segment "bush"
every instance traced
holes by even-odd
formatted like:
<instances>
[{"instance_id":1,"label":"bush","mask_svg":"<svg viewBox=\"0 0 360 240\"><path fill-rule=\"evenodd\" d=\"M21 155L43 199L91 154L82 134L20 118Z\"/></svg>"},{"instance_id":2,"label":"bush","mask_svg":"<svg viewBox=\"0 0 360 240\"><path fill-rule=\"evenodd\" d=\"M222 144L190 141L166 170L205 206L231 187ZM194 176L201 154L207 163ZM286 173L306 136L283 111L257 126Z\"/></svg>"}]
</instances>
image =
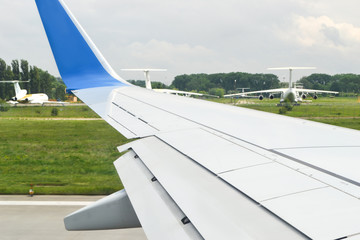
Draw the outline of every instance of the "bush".
<instances>
[{"instance_id":1,"label":"bush","mask_svg":"<svg viewBox=\"0 0 360 240\"><path fill-rule=\"evenodd\" d=\"M51 111L51 116L57 116L59 111L58 108L53 108Z\"/></svg>"},{"instance_id":2,"label":"bush","mask_svg":"<svg viewBox=\"0 0 360 240\"><path fill-rule=\"evenodd\" d=\"M212 95L214 95L219 97L223 97L225 93L225 90L222 88L212 88L209 90L209 94Z\"/></svg>"},{"instance_id":3,"label":"bush","mask_svg":"<svg viewBox=\"0 0 360 240\"><path fill-rule=\"evenodd\" d=\"M293 107L293 104L287 99L282 103L282 107L280 108L279 109L279 114L286 114L287 111L292 111Z\"/></svg>"},{"instance_id":4,"label":"bush","mask_svg":"<svg viewBox=\"0 0 360 240\"><path fill-rule=\"evenodd\" d=\"M285 107L281 107L280 109L279 107L279 114L286 114L287 111Z\"/></svg>"},{"instance_id":5,"label":"bush","mask_svg":"<svg viewBox=\"0 0 360 240\"><path fill-rule=\"evenodd\" d=\"M0 100L0 110L1 112L5 112L9 110L10 108L10 104L9 104L5 101L4 100Z\"/></svg>"}]
</instances>

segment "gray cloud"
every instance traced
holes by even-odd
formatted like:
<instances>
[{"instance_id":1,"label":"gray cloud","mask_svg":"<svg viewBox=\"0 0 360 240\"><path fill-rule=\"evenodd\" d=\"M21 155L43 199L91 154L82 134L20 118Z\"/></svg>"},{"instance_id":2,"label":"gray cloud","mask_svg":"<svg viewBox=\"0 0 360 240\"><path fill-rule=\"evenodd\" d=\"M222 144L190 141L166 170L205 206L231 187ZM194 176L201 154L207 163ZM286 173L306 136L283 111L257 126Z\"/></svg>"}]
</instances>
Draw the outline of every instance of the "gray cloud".
<instances>
[{"instance_id":1,"label":"gray cloud","mask_svg":"<svg viewBox=\"0 0 360 240\"><path fill-rule=\"evenodd\" d=\"M335 46L344 45L343 41L341 39L339 30L334 27L328 26L324 24L323 23L321 30L321 31L329 41L333 43Z\"/></svg>"}]
</instances>

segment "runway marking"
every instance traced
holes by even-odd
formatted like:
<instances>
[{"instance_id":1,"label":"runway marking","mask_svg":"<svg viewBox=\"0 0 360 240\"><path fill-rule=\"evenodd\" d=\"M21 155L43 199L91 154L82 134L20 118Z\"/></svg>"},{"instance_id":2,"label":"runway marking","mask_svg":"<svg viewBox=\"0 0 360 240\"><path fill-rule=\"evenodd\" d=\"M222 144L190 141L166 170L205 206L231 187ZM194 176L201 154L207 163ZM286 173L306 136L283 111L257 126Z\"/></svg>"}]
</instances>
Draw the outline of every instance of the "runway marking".
<instances>
[{"instance_id":1,"label":"runway marking","mask_svg":"<svg viewBox=\"0 0 360 240\"><path fill-rule=\"evenodd\" d=\"M94 202L74 201L0 201L0 206L85 206L94 203Z\"/></svg>"}]
</instances>

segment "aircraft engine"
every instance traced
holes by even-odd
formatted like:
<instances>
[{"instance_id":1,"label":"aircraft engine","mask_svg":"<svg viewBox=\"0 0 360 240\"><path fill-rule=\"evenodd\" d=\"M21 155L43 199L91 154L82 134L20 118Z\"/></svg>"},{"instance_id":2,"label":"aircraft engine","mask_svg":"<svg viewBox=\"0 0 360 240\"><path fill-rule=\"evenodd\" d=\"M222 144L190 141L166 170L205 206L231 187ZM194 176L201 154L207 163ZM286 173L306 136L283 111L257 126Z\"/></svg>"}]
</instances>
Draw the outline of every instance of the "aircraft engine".
<instances>
[{"instance_id":1,"label":"aircraft engine","mask_svg":"<svg viewBox=\"0 0 360 240\"><path fill-rule=\"evenodd\" d=\"M274 95L272 94L270 94L269 97L269 99L274 99Z\"/></svg>"},{"instance_id":2,"label":"aircraft engine","mask_svg":"<svg viewBox=\"0 0 360 240\"><path fill-rule=\"evenodd\" d=\"M314 95L313 98L314 99L316 100L318 97L317 95Z\"/></svg>"},{"instance_id":3,"label":"aircraft engine","mask_svg":"<svg viewBox=\"0 0 360 240\"><path fill-rule=\"evenodd\" d=\"M307 95L306 97L306 94L302 94L301 97L302 99L306 99Z\"/></svg>"},{"instance_id":4,"label":"aircraft engine","mask_svg":"<svg viewBox=\"0 0 360 240\"><path fill-rule=\"evenodd\" d=\"M259 100L263 100L264 99L263 95L260 95L258 98Z\"/></svg>"}]
</instances>

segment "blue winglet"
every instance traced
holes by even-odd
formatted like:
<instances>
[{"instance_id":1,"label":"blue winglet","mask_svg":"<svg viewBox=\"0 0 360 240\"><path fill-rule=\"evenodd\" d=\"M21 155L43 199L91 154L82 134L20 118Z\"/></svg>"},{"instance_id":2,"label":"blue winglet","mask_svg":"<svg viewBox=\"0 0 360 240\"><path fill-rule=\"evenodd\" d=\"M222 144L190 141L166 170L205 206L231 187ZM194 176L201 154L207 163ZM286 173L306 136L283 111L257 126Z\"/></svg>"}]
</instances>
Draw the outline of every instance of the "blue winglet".
<instances>
[{"instance_id":1,"label":"blue winglet","mask_svg":"<svg viewBox=\"0 0 360 240\"><path fill-rule=\"evenodd\" d=\"M89 88L111 86L123 86L128 85L125 81L119 78L106 61L65 5L61 0L35 0L38 8L39 13L45 29L56 63L62 78L69 90L75 90Z\"/></svg>"}]
</instances>

